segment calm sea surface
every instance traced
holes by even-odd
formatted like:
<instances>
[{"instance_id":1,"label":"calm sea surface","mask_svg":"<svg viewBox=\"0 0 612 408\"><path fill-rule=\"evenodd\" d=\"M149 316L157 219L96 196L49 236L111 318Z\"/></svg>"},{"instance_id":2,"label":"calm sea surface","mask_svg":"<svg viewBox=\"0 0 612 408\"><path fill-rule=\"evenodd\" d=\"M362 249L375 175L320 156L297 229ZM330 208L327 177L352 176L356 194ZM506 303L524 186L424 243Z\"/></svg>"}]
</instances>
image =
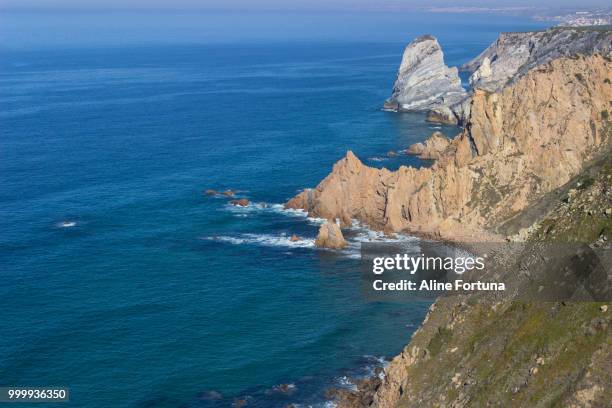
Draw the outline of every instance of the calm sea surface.
<instances>
[{"instance_id":1,"label":"calm sea surface","mask_svg":"<svg viewBox=\"0 0 612 408\"><path fill-rule=\"evenodd\" d=\"M352 248L342 253L318 250L312 245L319 225L299 214L283 211L280 205L303 188L315 186L350 148L369 165L394 169L403 164L424 165L412 157L384 157L428 136L437 127L424 123L423 115L386 113L379 109L390 91L404 46L414 36L429 32L439 37L449 64L461 64L477 54L503 30L524 30L538 26L520 18L435 14L405 15L322 16L318 30L316 17L290 17L303 24L278 25L283 16L258 16L159 15L5 14L0 32L0 308L0 385L69 386L73 407L228 407L235 398L248 398L251 407L282 407L289 403L319 404L325 402L324 391L330 385L351 387L349 378L367 375L401 350L423 318L428 303L382 304L365 302L360 295L358 265L359 243L375 235L359 227L348 232ZM202 196L205 189L235 189L254 204L242 210L228 205L228 199ZM275 392L274 385L293 384L290 395ZM304 238L295 244L288 239L292 233ZM442 128L448 136L457 133L455 128ZM224 396L215 401L211 389Z\"/></svg>"}]
</instances>

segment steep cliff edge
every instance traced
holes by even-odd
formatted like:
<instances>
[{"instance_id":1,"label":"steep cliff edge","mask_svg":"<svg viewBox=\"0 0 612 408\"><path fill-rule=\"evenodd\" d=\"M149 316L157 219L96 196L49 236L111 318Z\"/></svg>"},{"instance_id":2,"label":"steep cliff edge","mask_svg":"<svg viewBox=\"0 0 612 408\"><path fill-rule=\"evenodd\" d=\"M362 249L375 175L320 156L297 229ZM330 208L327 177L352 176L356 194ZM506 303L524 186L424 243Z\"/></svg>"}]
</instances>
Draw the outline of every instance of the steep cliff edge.
<instances>
[{"instance_id":1,"label":"steep cliff edge","mask_svg":"<svg viewBox=\"0 0 612 408\"><path fill-rule=\"evenodd\" d=\"M485 406L514 407L571 407L580 408L609 406L612 396L612 332L610 328L612 313L609 302L520 302L508 300L496 294L481 293L440 298L432 305L424 322L401 353L386 367L383 375L359 384L359 389L338 398L339 408L476 407ZM490 259L492 269L503 279L515 280L519 277L530 282L542 274L550 260L540 252L541 245L557 242L580 242L610 254L612 235L612 156L608 154L595 162L569 185L563 194L552 198L552 210L538 219L524 245L514 247L504 260ZM565 268L553 268L557 274ZM608 262L608 283L611 275Z\"/></svg>"},{"instance_id":2,"label":"steep cliff edge","mask_svg":"<svg viewBox=\"0 0 612 408\"><path fill-rule=\"evenodd\" d=\"M457 68L450 68L445 65L442 51L437 39L429 35L425 35L416 38L405 49L391 96L385 103L385 109L408 111L426 111L437 107L456 104L464 99L467 95L461 84Z\"/></svg>"},{"instance_id":3,"label":"steep cliff edge","mask_svg":"<svg viewBox=\"0 0 612 408\"><path fill-rule=\"evenodd\" d=\"M554 59L571 56L577 54L592 54L596 53L606 56L610 55L612 48L612 32L609 28L587 27L554 27L544 31L526 32L502 33L495 42L475 58L460 68L473 72L470 79L471 87L485 90L490 92L499 90L509 82L516 81L534 67L544 64Z\"/></svg>"},{"instance_id":4,"label":"steep cliff edge","mask_svg":"<svg viewBox=\"0 0 612 408\"><path fill-rule=\"evenodd\" d=\"M345 225L357 219L375 228L392 232L405 231L461 240L481 239L491 229L513 216L543 195L564 184L581 171L585 162L595 156L609 140L609 114L612 89L610 82L611 62L607 57L593 55L557 59L531 70L514 83L496 92L476 90L471 103L471 112L463 132L459 134L432 167L418 169L403 166L395 172L364 166L352 152L333 166L333 171L314 189L306 190L287 202L286 207L304 209L312 216L340 220Z\"/></svg>"}]
</instances>

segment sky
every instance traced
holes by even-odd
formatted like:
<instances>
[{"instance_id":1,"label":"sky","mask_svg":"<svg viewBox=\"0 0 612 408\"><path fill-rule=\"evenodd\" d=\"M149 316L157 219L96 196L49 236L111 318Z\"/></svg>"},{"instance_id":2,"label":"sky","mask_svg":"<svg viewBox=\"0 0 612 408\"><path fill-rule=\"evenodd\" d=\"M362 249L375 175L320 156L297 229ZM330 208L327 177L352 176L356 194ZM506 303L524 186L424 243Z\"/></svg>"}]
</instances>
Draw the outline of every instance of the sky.
<instances>
[{"instance_id":1,"label":"sky","mask_svg":"<svg viewBox=\"0 0 612 408\"><path fill-rule=\"evenodd\" d=\"M609 6L609 0L540 0L536 2L531 0L385 0L213 0L0 0L0 8L6 10L93 10L97 9L102 10L178 10L227 11L283 11L330 10L342 11L373 10L396 10L429 7L479 7L496 8L519 7L540 7L571 8L600 7Z\"/></svg>"}]
</instances>

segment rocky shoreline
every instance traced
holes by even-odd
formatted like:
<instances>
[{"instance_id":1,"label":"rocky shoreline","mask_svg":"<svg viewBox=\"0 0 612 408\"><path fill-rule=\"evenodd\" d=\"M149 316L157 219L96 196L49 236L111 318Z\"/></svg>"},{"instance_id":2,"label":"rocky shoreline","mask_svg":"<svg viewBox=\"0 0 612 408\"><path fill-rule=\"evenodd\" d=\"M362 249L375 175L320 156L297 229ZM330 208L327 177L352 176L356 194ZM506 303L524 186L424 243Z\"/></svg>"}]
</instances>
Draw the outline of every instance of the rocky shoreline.
<instances>
[{"instance_id":1,"label":"rocky shoreline","mask_svg":"<svg viewBox=\"0 0 612 408\"><path fill-rule=\"evenodd\" d=\"M339 221L344 226L356 219L374 228L393 233L403 232L431 235L446 239L470 241L494 238L494 228L515 215L545 194L568 182L608 142L607 125L608 101L612 100L612 88L608 82L612 65L608 57L596 55L557 59L531 71L516 82L494 93L476 89L473 96L470 116L463 131L454 138L431 167L418 169L402 166L396 171L367 167L351 151L335 165L331 173L314 189L307 189L286 203L286 208L306 210L310 216Z\"/></svg>"},{"instance_id":2,"label":"rocky shoreline","mask_svg":"<svg viewBox=\"0 0 612 408\"><path fill-rule=\"evenodd\" d=\"M423 143L411 146L407 152L437 161L429 168L400 167L397 171L367 167L350 150L316 188L305 190L287 202L285 207L306 210L308 215L327 219L346 227L354 219L388 233L409 233L464 243L517 241L526 243L519 253L506 252L492 260L498 275L516 274L516 265L505 262L514 255L535 260L520 272L523 283L547 270L547 260L541 256L538 243L551 240L572 241L608 248L612 233L611 151L612 125L609 112L612 99L611 31L555 28L543 32L502 34L496 43L462 68L472 70L471 91L450 103L456 92L453 71L445 67L438 43L430 36L420 37L406 48L392 97L385 103L385 109L429 111L429 119L463 124L464 128L454 139L445 141L436 134ZM340 407L495 406L604 406L609 399L611 357L608 305L594 302L520 303L490 295L471 295L438 299L404 351L378 376L360 384L357 391L342 391L334 396ZM428 95L418 84L421 80L436 84ZM425 66L435 77L422 76Z\"/></svg>"}]
</instances>

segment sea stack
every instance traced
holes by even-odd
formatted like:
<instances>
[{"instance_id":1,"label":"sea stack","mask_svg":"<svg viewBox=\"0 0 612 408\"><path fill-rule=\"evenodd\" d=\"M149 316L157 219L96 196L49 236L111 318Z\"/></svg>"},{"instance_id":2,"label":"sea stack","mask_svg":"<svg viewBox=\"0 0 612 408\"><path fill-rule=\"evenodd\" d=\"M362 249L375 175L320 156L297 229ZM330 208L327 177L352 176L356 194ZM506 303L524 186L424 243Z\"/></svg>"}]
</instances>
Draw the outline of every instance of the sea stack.
<instances>
[{"instance_id":1,"label":"sea stack","mask_svg":"<svg viewBox=\"0 0 612 408\"><path fill-rule=\"evenodd\" d=\"M400 111L427 111L445 106L449 107L459 103L467 97L467 93L462 87L457 68L445 66L442 50L436 38L430 35L423 35L413 40L405 49L391 96L385 103L385 109Z\"/></svg>"},{"instance_id":2,"label":"sea stack","mask_svg":"<svg viewBox=\"0 0 612 408\"><path fill-rule=\"evenodd\" d=\"M346 240L344 238L340 228L335 222L330 221L326 221L320 228L315 243L316 246L322 248L339 249L343 249L348 245Z\"/></svg>"}]
</instances>

